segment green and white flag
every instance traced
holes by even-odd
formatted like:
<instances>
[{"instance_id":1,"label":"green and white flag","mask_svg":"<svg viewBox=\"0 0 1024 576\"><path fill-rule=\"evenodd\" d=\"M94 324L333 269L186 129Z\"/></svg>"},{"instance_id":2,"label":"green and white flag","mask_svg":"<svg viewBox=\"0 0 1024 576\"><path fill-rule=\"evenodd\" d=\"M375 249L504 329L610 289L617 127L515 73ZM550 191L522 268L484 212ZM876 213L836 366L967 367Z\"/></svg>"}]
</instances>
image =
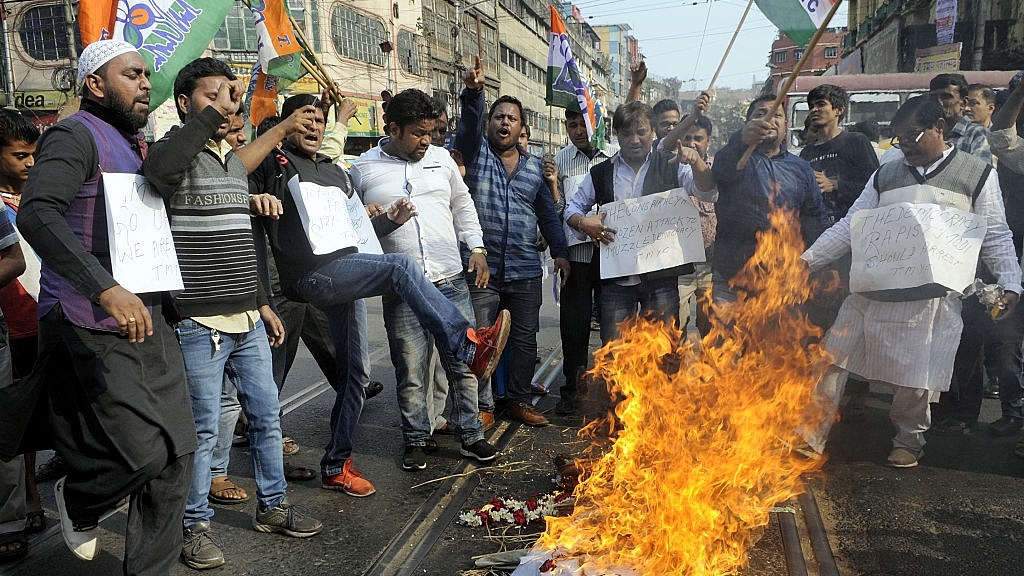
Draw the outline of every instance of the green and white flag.
<instances>
[{"instance_id":1,"label":"green and white flag","mask_svg":"<svg viewBox=\"0 0 1024 576\"><path fill-rule=\"evenodd\" d=\"M755 0L758 7L766 17L799 46L806 46L811 38L824 21L826 16L831 9L839 0Z\"/></svg>"}]
</instances>

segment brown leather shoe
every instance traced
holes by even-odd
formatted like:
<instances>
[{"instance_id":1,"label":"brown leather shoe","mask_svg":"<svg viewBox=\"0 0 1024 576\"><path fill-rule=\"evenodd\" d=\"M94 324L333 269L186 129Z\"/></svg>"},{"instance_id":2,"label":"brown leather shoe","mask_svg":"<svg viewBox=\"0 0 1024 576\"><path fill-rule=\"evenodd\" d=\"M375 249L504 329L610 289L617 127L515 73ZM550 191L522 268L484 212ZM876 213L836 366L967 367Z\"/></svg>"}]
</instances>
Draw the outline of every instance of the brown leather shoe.
<instances>
[{"instance_id":1,"label":"brown leather shoe","mask_svg":"<svg viewBox=\"0 0 1024 576\"><path fill-rule=\"evenodd\" d=\"M493 428L495 424L495 417L493 412L484 411L480 411L478 417L482 424L481 431L486 432Z\"/></svg>"},{"instance_id":2,"label":"brown leather shoe","mask_svg":"<svg viewBox=\"0 0 1024 576\"><path fill-rule=\"evenodd\" d=\"M549 425L549 421L541 414L535 410L532 406L522 403L518 403L508 408L506 413L508 417L519 421L527 425L535 427L541 427Z\"/></svg>"}]
</instances>

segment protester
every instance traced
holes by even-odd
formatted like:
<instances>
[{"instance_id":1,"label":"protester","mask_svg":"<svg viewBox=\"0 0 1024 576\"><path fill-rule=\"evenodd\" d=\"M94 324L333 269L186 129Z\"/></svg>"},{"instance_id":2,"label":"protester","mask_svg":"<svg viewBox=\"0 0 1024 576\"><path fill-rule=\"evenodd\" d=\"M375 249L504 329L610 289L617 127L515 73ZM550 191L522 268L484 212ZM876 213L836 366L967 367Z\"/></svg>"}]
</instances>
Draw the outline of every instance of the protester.
<instances>
[{"instance_id":1,"label":"protester","mask_svg":"<svg viewBox=\"0 0 1024 576\"><path fill-rule=\"evenodd\" d=\"M586 241L569 245L570 274L561 290L559 304L559 326L562 345L564 383L559 392L560 397L555 407L555 414L565 415L574 413L579 405L580 380L589 363L590 325L596 298L595 290L599 288L599 283L593 281L590 270L594 254L593 242ZM593 146L587 127L586 120L580 112L565 109L565 128L570 142L556 153L552 161L555 165L555 184L559 200L555 205L564 218L565 200L572 196L592 167L613 157L614 150L603 150ZM546 173L551 170L545 165Z\"/></svg>"},{"instance_id":2,"label":"protester","mask_svg":"<svg viewBox=\"0 0 1024 576\"><path fill-rule=\"evenodd\" d=\"M258 280L251 227L247 175L284 135L305 132L308 119L290 118L236 153L224 140L229 128L229 117L236 112L245 87L223 61L203 57L186 65L176 76L174 92L179 118L184 122L151 146L141 170L159 194L168 198L170 224L185 288L175 296L176 330L183 354L199 442L184 521L184 541L181 552L184 563L197 570L223 565L224 553L211 537L213 512L208 503L212 451L217 441L222 386L229 369L247 420L257 493L257 509L252 525L256 531L281 533L292 537L310 537L322 532L323 524L295 509L286 497L277 387L273 381L270 345L278 346L284 342L284 330Z\"/></svg>"},{"instance_id":3,"label":"protester","mask_svg":"<svg viewBox=\"0 0 1024 576\"><path fill-rule=\"evenodd\" d=\"M612 244L617 231L604 225L605 212L587 216L592 207L682 187L692 197L711 202L718 198L710 168L695 149L678 144L674 155L652 148L654 132L650 120L656 117L650 107L640 102L633 102L619 107L613 116L613 127L617 134L621 148L609 162L593 167L568 202L565 212L565 222L581 239L588 238L596 244ZM605 344L618 337L618 324L640 312L648 312L670 324L676 321L679 310L678 276L694 272L691 263L642 274L602 279L601 339ZM699 100L694 113L702 113L708 100Z\"/></svg>"},{"instance_id":4,"label":"protester","mask_svg":"<svg viewBox=\"0 0 1024 576\"><path fill-rule=\"evenodd\" d=\"M119 285L110 272L111 253L102 211L104 184L101 173L137 173L143 161L142 128L147 122L150 87L148 66L131 44L116 40L93 41L79 56L77 84L83 95L80 111L47 130L40 140L36 162L27 182L18 218L19 228L42 260L38 360L31 382L49 388L50 426L56 448L68 472L54 487L64 540L79 559L91 560L98 554L98 520L126 496L130 499L123 568L126 574L169 574L182 546L181 520L187 496L196 439L180 349L169 326L163 320L159 293L136 296ZM103 364L104 371L82 369Z\"/></svg>"},{"instance_id":5,"label":"protester","mask_svg":"<svg viewBox=\"0 0 1024 576\"><path fill-rule=\"evenodd\" d=\"M858 122L848 129L851 131L864 134L869 140L879 161L880 161L885 151L884 149L880 148L879 144L881 137L881 130L877 122L869 120Z\"/></svg>"},{"instance_id":6,"label":"protester","mask_svg":"<svg viewBox=\"0 0 1024 576\"><path fill-rule=\"evenodd\" d=\"M995 92L989 85L975 83L968 86L964 114L972 122L985 128L989 128L993 114L995 110L995 103L996 97Z\"/></svg>"},{"instance_id":7,"label":"protester","mask_svg":"<svg viewBox=\"0 0 1024 576\"><path fill-rule=\"evenodd\" d=\"M834 324L823 341L834 362L818 385L818 401L828 413L819 429L804 431L807 442L814 451L822 453L848 373L856 373L870 381L888 384L894 389L890 418L897 429L887 461L889 466L903 468L916 466L923 456L924 434L931 424L929 404L949 385L953 367L953 354L961 332L960 296L943 289L928 291L928 287L886 291L882 285L875 292L851 294L845 301ZM946 143L944 109L933 97L923 96L910 99L898 110L892 122L904 159L882 165L844 219L825 232L802 256L812 270L818 269L851 250L851 219L856 212L903 202L949 206L982 216L985 231L980 257L1006 291L1000 302L1009 311L1016 304L1021 290L1021 271L1016 259L996 179L987 163ZM917 186L913 199L900 192L926 181L928 186Z\"/></svg>"},{"instance_id":8,"label":"protester","mask_svg":"<svg viewBox=\"0 0 1024 576\"><path fill-rule=\"evenodd\" d=\"M757 242L757 232L768 229L768 215L773 207L792 210L806 243L810 245L827 225L824 204L811 166L804 160L788 152L785 145L786 115L781 107L769 117L775 95L761 95L749 105L743 129L733 134L728 142L716 155L713 171L719 194L716 210L718 221L713 262L713 299L717 304L736 301L736 291L756 291L758 286L729 286L731 282L754 252ZM738 163L749 145L755 147L743 170L738 170Z\"/></svg>"},{"instance_id":9,"label":"protester","mask_svg":"<svg viewBox=\"0 0 1024 576\"><path fill-rule=\"evenodd\" d=\"M679 320L680 328L684 330L689 323L691 303L696 308L695 326L700 336L704 337L710 332L711 326L708 310L708 302L711 298L712 278L712 270L711 263L713 259L715 234L717 225L717 219L714 203L703 201L692 195L691 199L699 213L705 254L705 262L694 262L694 273L680 275L678 286L680 303ZM683 146L696 150L703 162L710 167L714 159L708 155L713 127L711 120L701 114L696 119L692 127L685 132L682 139Z\"/></svg>"},{"instance_id":10,"label":"protester","mask_svg":"<svg viewBox=\"0 0 1024 576\"><path fill-rule=\"evenodd\" d=\"M655 135L653 146L657 147L661 139L669 135L676 127L680 122L680 111L677 103L671 99L663 99L654 104L651 119L651 123Z\"/></svg>"},{"instance_id":11,"label":"protester","mask_svg":"<svg viewBox=\"0 0 1024 576\"><path fill-rule=\"evenodd\" d=\"M283 144L279 152L265 158L250 180L250 186L271 192L285 204L279 220L264 220L280 277L283 292L315 305L327 314L336 357L349 355L353 302L362 298L394 293L410 306L417 319L460 360L469 364L473 373L481 377L489 376L500 357L508 334L508 312L503 310L493 326L475 330L454 304L438 291L411 257L405 254L376 254L359 252L357 247L339 235L316 236L302 220L300 214L305 208L304 194L322 193L336 196L340 206L345 204L354 192L347 173L317 152L321 143L324 117L322 107L306 106L311 109L312 127L306 133L293 135ZM326 489L342 491L356 498L375 494L375 488L354 466L352 453L354 435L364 400L363 385L351 370L348 362L338 362L338 391L331 415L331 437L321 461L321 486ZM391 233L415 214L415 207L406 200L379 211L371 220L378 234ZM281 112L288 116L311 100L301 95L287 99ZM346 212L337 215L344 221L331 229L340 232L343 225L353 226ZM284 176L278 177L278 165L285 169Z\"/></svg>"},{"instance_id":12,"label":"protester","mask_svg":"<svg viewBox=\"0 0 1024 576\"><path fill-rule=\"evenodd\" d=\"M992 157L986 136L987 132L984 126L972 122L970 118L964 115L964 109L968 94L968 84L964 76L958 73L946 73L935 76L930 82L930 94L938 98L944 109L945 123L947 127L946 136L959 149L979 157L984 161L991 164Z\"/></svg>"},{"instance_id":13,"label":"protester","mask_svg":"<svg viewBox=\"0 0 1024 576\"><path fill-rule=\"evenodd\" d=\"M484 116L484 73L478 56L476 65L464 75L465 88L462 93L463 113L455 139L455 148L460 151L467 167L466 179L484 234L484 243L490 275L487 287L470 286L477 322L485 325L494 319L499 308L508 308L513 316L510 331L510 378L506 390L507 416L531 426L545 426L550 422L530 404L531 384L537 352L536 335L542 298L542 271L536 248L538 227L549 245L556 269L566 278L569 274L568 249L550 192L543 180L541 160L529 155L518 146L522 123L523 107L517 99L508 95L497 98ZM481 415L494 412L493 390L482 380L478 390ZM463 262L468 265L469 249L463 249Z\"/></svg>"},{"instance_id":14,"label":"protester","mask_svg":"<svg viewBox=\"0 0 1024 576\"><path fill-rule=\"evenodd\" d=\"M18 367L23 369L24 355L19 359L14 351L13 323L10 333L3 310L17 314L10 320L15 320L25 306L31 311L35 311L35 302L21 289L25 299L8 296L10 288L20 287L16 278L26 271L26 264L12 218L8 217L7 197L20 196L33 161L38 130L26 119L16 112L0 109L0 189L4 193L5 201L0 207L0 296L0 394L0 400L8 401L8 393L13 392ZM28 552L27 534L40 531L45 527L38 494L34 485L34 459L29 465L27 457L0 462L0 562L22 557ZM35 319L31 317L33 334L28 338L34 344ZM35 349L26 351L34 357Z\"/></svg>"},{"instance_id":15,"label":"protester","mask_svg":"<svg viewBox=\"0 0 1024 576\"><path fill-rule=\"evenodd\" d=\"M403 253L412 257L424 270L427 278L468 318L474 315L459 248L461 242L472 249L467 273L475 286L486 286L489 276L482 234L473 202L454 162L446 150L429 144L439 112L429 96L419 90L408 89L391 98L385 118L387 136L374 148L360 156L352 165L352 183L365 204L389 206L404 199L414 204L419 215L381 239L384 253ZM439 344L417 319L410 306L396 295L384 295L383 314L396 375L402 432L405 445L402 467L407 470L423 470L426 466L426 453L432 422L427 408L429 384L434 372L430 369L429 352ZM477 380L469 368L442 345L437 348L453 392L452 425L461 438L461 454L485 462L495 459L497 452L484 438L478 410Z\"/></svg>"},{"instance_id":16,"label":"protester","mask_svg":"<svg viewBox=\"0 0 1024 576\"><path fill-rule=\"evenodd\" d=\"M27 270L18 278L0 288L0 309L4 310L8 331L14 383L19 383L31 372L37 355L39 260L24 240L21 245ZM0 194L7 209L6 214L10 223L14 224L24 186L33 165L39 129L21 113L3 109L0 113ZM24 453L25 476L24 480L25 496L28 508L25 520L25 534L41 532L45 527L45 518L36 484L35 451L31 450Z\"/></svg>"}]
</instances>

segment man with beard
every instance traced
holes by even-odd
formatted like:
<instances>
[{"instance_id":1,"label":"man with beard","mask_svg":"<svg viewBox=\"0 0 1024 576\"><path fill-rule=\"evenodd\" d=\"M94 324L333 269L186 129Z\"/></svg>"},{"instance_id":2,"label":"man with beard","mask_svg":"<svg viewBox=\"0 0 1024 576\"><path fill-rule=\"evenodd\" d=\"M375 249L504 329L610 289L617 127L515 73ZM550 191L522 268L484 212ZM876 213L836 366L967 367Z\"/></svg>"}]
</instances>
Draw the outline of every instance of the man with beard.
<instances>
[{"instance_id":1,"label":"man with beard","mask_svg":"<svg viewBox=\"0 0 1024 576\"><path fill-rule=\"evenodd\" d=\"M270 345L278 346L284 342L284 329L259 282L251 224L247 174L287 134L306 131L311 121L296 114L248 145L235 151L224 140L230 128L229 120L238 110L244 87L223 61L202 57L184 66L175 79L174 94L179 118L184 122L151 146L141 170L156 190L168 200L168 213L184 287L174 298L176 316L175 329L183 355L199 445L183 522L184 541L181 550L183 562L198 570L224 565L224 554L211 536L213 511L208 501L211 484L211 460L218 437L223 380L230 375L248 423L251 455L257 490L257 505L252 525L255 530L303 538L321 533L323 523L300 512L287 500L277 388L273 378Z\"/></svg>"},{"instance_id":2,"label":"man with beard","mask_svg":"<svg viewBox=\"0 0 1024 576\"><path fill-rule=\"evenodd\" d=\"M507 95L499 97L484 115L484 72L478 55L475 67L466 71L464 78L466 88L462 91L463 114L456 136L455 147L462 155L467 169L465 181L473 198L484 235L483 253L487 258L491 276L485 287L470 286L477 323L486 325L493 321L500 308L508 308L513 316L509 339L511 373L506 392L507 416L531 426L546 426L550 422L530 404L531 384L537 352L537 334L542 296L542 268L537 254L538 228L548 243L557 270L567 279L570 271L566 241L555 209L552 195L543 177L541 159L529 155L518 144L523 125L523 109L518 99ZM481 416L494 411L493 391L488 382L481 382L479 390ZM463 247L463 261L468 267L471 251Z\"/></svg>"},{"instance_id":3,"label":"man with beard","mask_svg":"<svg viewBox=\"0 0 1024 576\"><path fill-rule=\"evenodd\" d=\"M41 138L35 168L30 172L18 218L19 228L42 260L39 305L39 357L31 380L49 388L50 423L56 450L67 466L67 474L54 488L65 543L80 559L90 560L98 554L98 520L124 497L130 498L123 568L126 574L168 574L182 546L180 522L185 506L196 441L180 349L169 326L163 320L159 293L136 295L121 287L111 274L111 254L103 205L104 173L138 173L145 147L140 129L147 123L150 87L148 66L131 44L110 39L91 43L80 55L77 80L84 94L80 111L47 130Z\"/></svg>"},{"instance_id":4,"label":"man with beard","mask_svg":"<svg viewBox=\"0 0 1024 576\"><path fill-rule=\"evenodd\" d=\"M749 105L743 129L733 134L728 144L718 151L712 168L719 193L716 205L717 222L714 253L712 262L713 276L712 297L716 303L735 302L737 293L728 285L754 253L757 243L757 233L768 228L768 214L775 207L794 211L807 246L827 227L825 210L817 183L810 164L787 151L784 141L787 121L782 107L769 117L776 95L760 95ZM742 170L737 169L738 162L749 146L755 146L753 153ZM736 286L745 291L756 291L759 286Z\"/></svg>"}]
</instances>

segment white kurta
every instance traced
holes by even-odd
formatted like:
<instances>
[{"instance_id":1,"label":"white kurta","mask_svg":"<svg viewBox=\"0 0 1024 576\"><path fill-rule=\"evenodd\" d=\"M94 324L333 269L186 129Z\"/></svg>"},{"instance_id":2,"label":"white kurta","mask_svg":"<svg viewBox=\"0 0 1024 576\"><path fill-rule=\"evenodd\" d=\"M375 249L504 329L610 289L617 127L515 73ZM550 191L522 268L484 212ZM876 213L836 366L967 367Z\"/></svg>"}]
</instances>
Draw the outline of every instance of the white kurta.
<instances>
[{"instance_id":1,"label":"white kurta","mask_svg":"<svg viewBox=\"0 0 1024 576\"><path fill-rule=\"evenodd\" d=\"M824 339L825 348L834 356L836 365L870 380L886 382L900 386L938 391L948 390L962 328L960 299L956 296L905 302L880 302L852 294L844 302L832 327ZM987 228L981 251L981 258L1006 290L1021 294L1021 268L1017 262L996 176L992 173L975 201L974 212L987 218ZM802 257L814 271L850 252L850 220L855 211L879 207L879 194L872 177L845 217L823 233ZM925 174L938 166L950 152L951 148L936 163L918 170Z\"/></svg>"}]
</instances>

